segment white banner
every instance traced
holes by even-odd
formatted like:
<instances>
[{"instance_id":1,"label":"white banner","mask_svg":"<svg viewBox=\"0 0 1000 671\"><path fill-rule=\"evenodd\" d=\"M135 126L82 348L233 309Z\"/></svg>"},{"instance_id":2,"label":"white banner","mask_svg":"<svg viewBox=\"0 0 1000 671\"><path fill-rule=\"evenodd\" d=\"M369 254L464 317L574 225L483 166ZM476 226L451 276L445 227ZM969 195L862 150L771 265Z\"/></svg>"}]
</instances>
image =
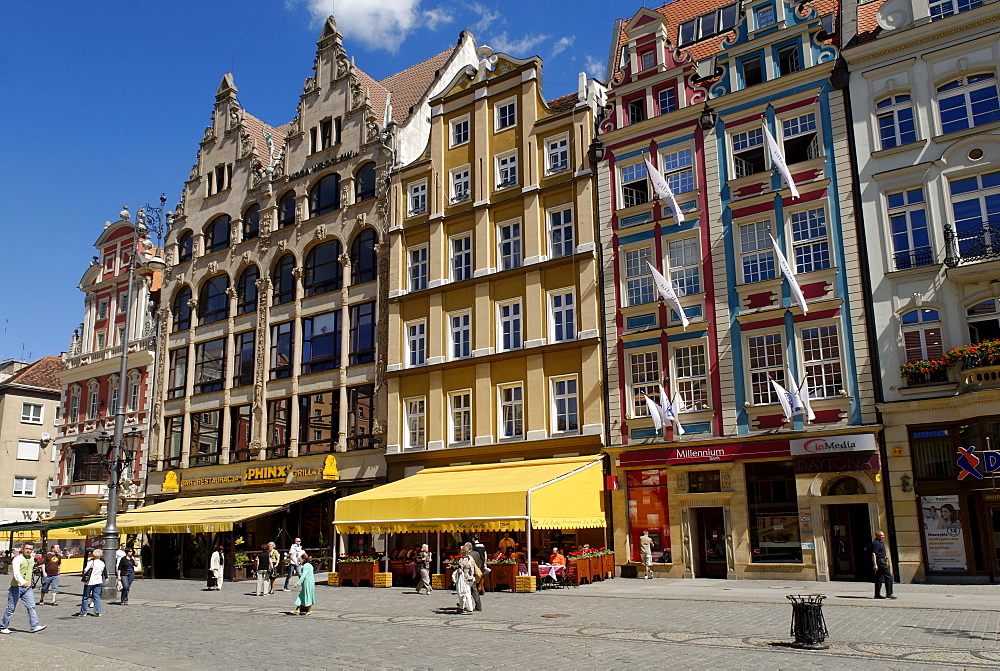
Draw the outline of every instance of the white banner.
<instances>
[{"instance_id":1,"label":"white banner","mask_svg":"<svg viewBox=\"0 0 1000 671\"><path fill-rule=\"evenodd\" d=\"M763 127L768 151L773 164L779 170L790 190L793 199L799 198L799 193L788 168L783 154L769 131L765 121Z\"/></svg>"},{"instance_id":2,"label":"white banner","mask_svg":"<svg viewBox=\"0 0 1000 671\"><path fill-rule=\"evenodd\" d=\"M877 450L877 444L874 434L852 434L846 435L820 437L805 439L794 439L789 441L791 454L796 456L809 455L819 455L840 452L873 451Z\"/></svg>"},{"instance_id":3,"label":"white banner","mask_svg":"<svg viewBox=\"0 0 1000 671\"><path fill-rule=\"evenodd\" d=\"M769 233L776 259L782 273L785 277L789 284L791 292L797 303L802 310L804 315L808 313L808 309L805 297L794 273L786 259L774 237Z\"/></svg>"},{"instance_id":4,"label":"white banner","mask_svg":"<svg viewBox=\"0 0 1000 671\"><path fill-rule=\"evenodd\" d=\"M657 271L648 261L647 264L651 272L658 291L664 301L677 312L681 320L682 326L685 330L689 322L670 281L662 274Z\"/></svg>"},{"instance_id":5,"label":"white banner","mask_svg":"<svg viewBox=\"0 0 1000 671\"><path fill-rule=\"evenodd\" d=\"M659 170L653 167L647 157L644 158L647 172L658 200L666 200L670 207L677 223L683 222L684 218L682 212L668 183Z\"/></svg>"}]
</instances>

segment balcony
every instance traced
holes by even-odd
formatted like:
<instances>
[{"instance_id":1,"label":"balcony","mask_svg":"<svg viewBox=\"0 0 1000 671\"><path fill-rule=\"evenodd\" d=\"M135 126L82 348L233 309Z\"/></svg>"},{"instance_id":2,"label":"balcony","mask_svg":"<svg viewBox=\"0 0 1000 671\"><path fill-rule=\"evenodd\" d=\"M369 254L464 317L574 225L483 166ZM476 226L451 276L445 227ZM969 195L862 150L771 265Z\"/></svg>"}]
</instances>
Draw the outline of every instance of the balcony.
<instances>
[{"instance_id":1,"label":"balcony","mask_svg":"<svg viewBox=\"0 0 1000 671\"><path fill-rule=\"evenodd\" d=\"M906 382L906 387L911 388L929 386L941 384L947 384L951 382L949 374L949 369L941 369L930 372L916 373L907 373L903 375Z\"/></svg>"},{"instance_id":2,"label":"balcony","mask_svg":"<svg viewBox=\"0 0 1000 671\"><path fill-rule=\"evenodd\" d=\"M944 235L947 255L943 263L952 268L965 264L1000 259L1000 221L986 221L977 226L969 226L957 232L949 223L944 226Z\"/></svg>"},{"instance_id":3,"label":"balcony","mask_svg":"<svg viewBox=\"0 0 1000 671\"><path fill-rule=\"evenodd\" d=\"M66 363L69 368L73 368L84 365L95 363L102 360L119 358L122 353L122 344L114 347L110 347L95 351L76 354L67 358ZM144 350L149 351L155 350L155 336L150 336L129 342L129 352L135 352Z\"/></svg>"}]
</instances>

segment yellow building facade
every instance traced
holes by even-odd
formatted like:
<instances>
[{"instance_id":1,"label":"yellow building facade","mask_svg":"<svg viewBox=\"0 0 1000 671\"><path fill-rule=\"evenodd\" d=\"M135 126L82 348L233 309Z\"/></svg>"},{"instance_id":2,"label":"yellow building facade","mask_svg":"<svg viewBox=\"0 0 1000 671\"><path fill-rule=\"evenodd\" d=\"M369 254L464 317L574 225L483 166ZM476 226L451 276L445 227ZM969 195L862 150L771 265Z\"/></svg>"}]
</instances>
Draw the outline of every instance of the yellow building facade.
<instances>
[{"instance_id":1,"label":"yellow building facade","mask_svg":"<svg viewBox=\"0 0 1000 671\"><path fill-rule=\"evenodd\" d=\"M600 335L599 262L594 214L595 182L586 151L593 135L595 111L604 99L601 85L582 79L578 92L548 102L543 98L540 59L516 59L481 47L479 66L466 68L431 103L431 133L423 155L395 170L391 196L389 326L387 462L390 480L410 475L425 467L599 453L603 445L603 359Z\"/></svg>"}]
</instances>

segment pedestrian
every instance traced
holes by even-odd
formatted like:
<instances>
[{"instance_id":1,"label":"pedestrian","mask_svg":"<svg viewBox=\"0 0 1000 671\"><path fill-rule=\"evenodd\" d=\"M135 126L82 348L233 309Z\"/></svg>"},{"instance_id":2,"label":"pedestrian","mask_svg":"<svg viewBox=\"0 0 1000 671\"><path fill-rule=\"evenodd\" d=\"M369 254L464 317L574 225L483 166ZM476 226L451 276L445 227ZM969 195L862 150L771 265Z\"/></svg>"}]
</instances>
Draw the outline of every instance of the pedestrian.
<instances>
[{"instance_id":1,"label":"pedestrian","mask_svg":"<svg viewBox=\"0 0 1000 671\"><path fill-rule=\"evenodd\" d=\"M208 583L208 589L213 590L220 591L224 576L224 563L225 563L222 545L216 547L210 558L209 572L207 581Z\"/></svg>"},{"instance_id":2,"label":"pedestrian","mask_svg":"<svg viewBox=\"0 0 1000 671\"><path fill-rule=\"evenodd\" d=\"M416 566L420 576L416 591L419 595L425 588L427 596L433 591L430 576L430 568L432 560L432 555L427 544L423 544L420 549L416 557Z\"/></svg>"},{"instance_id":3,"label":"pedestrian","mask_svg":"<svg viewBox=\"0 0 1000 671\"><path fill-rule=\"evenodd\" d=\"M874 579L875 599L889 598L894 599L898 598L893 593L893 578L886 548L884 543L885 535L882 530L877 530L872 542L865 550L871 553L875 575ZM880 595L882 583L885 585L885 597Z\"/></svg>"},{"instance_id":4,"label":"pedestrian","mask_svg":"<svg viewBox=\"0 0 1000 671\"><path fill-rule=\"evenodd\" d=\"M84 585L80 611L72 615L76 617L82 617L89 614L95 617L101 617L101 599L103 584L107 577L106 565L102 558L104 550L94 549L83 571L82 578ZM88 613L88 599L93 599L93 614Z\"/></svg>"},{"instance_id":5,"label":"pedestrian","mask_svg":"<svg viewBox=\"0 0 1000 671\"><path fill-rule=\"evenodd\" d=\"M516 544L514 540L509 537L509 533L505 532L504 531L503 535L498 544L498 551L503 552L509 550L514 551Z\"/></svg>"},{"instance_id":6,"label":"pedestrian","mask_svg":"<svg viewBox=\"0 0 1000 671\"><path fill-rule=\"evenodd\" d=\"M119 561L117 567L117 579L120 584L120 605L128 605L130 589L135 577L135 572L136 564L134 551L131 547L125 550L125 554Z\"/></svg>"},{"instance_id":7,"label":"pedestrian","mask_svg":"<svg viewBox=\"0 0 1000 671\"><path fill-rule=\"evenodd\" d=\"M42 581L40 597L40 603L44 605L46 593L52 592L52 600L50 605L57 606L56 596L58 592L60 570L62 558L59 544L52 546L50 551L45 554L42 560Z\"/></svg>"},{"instance_id":8,"label":"pedestrian","mask_svg":"<svg viewBox=\"0 0 1000 671\"><path fill-rule=\"evenodd\" d=\"M304 553L299 556L301 570L298 583L301 590L295 601L296 609L299 615L310 615L314 602L315 585L314 572L310 557Z\"/></svg>"},{"instance_id":9,"label":"pedestrian","mask_svg":"<svg viewBox=\"0 0 1000 671\"><path fill-rule=\"evenodd\" d=\"M641 559L645 569L644 579L652 579L653 575L651 567L653 556L653 540L650 536L648 530L645 530L639 539L639 546Z\"/></svg>"},{"instance_id":10,"label":"pedestrian","mask_svg":"<svg viewBox=\"0 0 1000 671\"><path fill-rule=\"evenodd\" d=\"M270 587L268 594L274 594L275 583L279 575L281 557L277 550L274 542L267 543L267 560L268 576Z\"/></svg>"},{"instance_id":11,"label":"pedestrian","mask_svg":"<svg viewBox=\"0 0 1000 671\"><path fill-rule=\"evenodd\" d=\"M253 560L253 564L257 581L255 596L263 596L265 595L270 574L267 563L266 556L267 550L265 545L261 550L254 555Z\"/></svg>"},{"instance_id":12,"label":"pedestrian","mask_svg":"<svg viewBox=\"0 0 1000 671\"><path fill-rule=\"evenodd\" d=\"M463 547L474 564L474 580L471 588L472 596L475 605L474 610L479 611L483 611L481 597L484 591L482 585L482 581L483 577L487 571L485 564L485 556L481 554L474 547L473 543L466 543Z\"/></svg>"},{"instance_id":13,"label":"pedestrian","mask_svg":"<svg viewBox=\"0 0 1000 671\"><path fill-rule=\"evenodd\" d=\"M301 559L305 554L301 544L301 538L295 538L295 542L290 547L286 556L288 562L288 566L283 591L290 591L289 586L289 582L293 574L299 578L301 575ZM299 581L301 584L301 577Z\"/></svg>"},{"instance_id":14,"label":"pedestrian","mask_svg":"<svg viewBox=\"0 0 1000 671\"><path fill-rule=\"evenodd\" d=\"M461 555L452 575L458 600L457 604L459 611L463 614L471 614L477 600L473 596L477 590L474 581L476 565L470 554L470 544L467 544L460 549Z\"/></svg>"},{"instance_id":15,"label":"pedestrian","mask_svg":"<svg viewBox=\"0 0 1000 671\"><path fill-rule=\"evenodd\" d=\"M30 631L34 633L44 630L47 625L40 625L35 608L34 594L31 582L34 565L34 559L33 555L34 543L26 542L22 545L20 553L13 560L11 568L12 578L8 593L8 603L0 627L0 634L10 634L9 623L18 601L23 602L27 611Z\"/></svg>"}]
</instances>

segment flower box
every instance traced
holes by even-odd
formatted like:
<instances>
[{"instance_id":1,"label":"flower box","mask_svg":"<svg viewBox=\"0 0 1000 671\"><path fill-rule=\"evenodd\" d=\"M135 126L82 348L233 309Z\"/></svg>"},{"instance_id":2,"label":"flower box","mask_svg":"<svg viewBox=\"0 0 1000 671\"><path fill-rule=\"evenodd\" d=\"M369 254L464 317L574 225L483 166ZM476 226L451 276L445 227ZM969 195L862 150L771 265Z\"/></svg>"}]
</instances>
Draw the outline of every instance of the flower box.
<instances>
[{"instance_id":1,"label":"flower box","mask_svg":"<svg viewBox=\"0 0 1000 671\"><path fill-rule=\"evenodd\" d=\"M348 584L359 587L362 583L366 583L370 586L374 586L377 569L377 563L373 561L341 560L337 565L341 586Z\"/></svg>"},{"instance_id":2,"label":"flower box","mask_svg":"<svg viewBox=\"0 0 1000 671\"><path fill-rule=\"evenodd\" d=\"M589 575L589 581L591 584L595 581L603 581L605 576L604 561L602 555L597 555L588 557Z\"/></svg>"},{"instance_id":3,"label":"flower box","mask_svg":"<svg viewBox=\"0 0 1000 671\"><path fill-rule=\"evenodd\" d=\"M486 577L489 582L484 588L492 591L511 590L515 590L515 580L517 576L517 565L513 563L493 563L488 565L491 571Z\"/></svg>"},{"instance_id":4,"label":"flower box","mask_svg":"<svg viewBox=\"0 0 1000 671\"><path fill-rule=\"evenodd\" d=\"M247 569L244 567L236 567L234 566L231 571L231 581L242 581L247 580Z\"/></svg>"},{"instance_id":5,"label":"flower box","mask_svg":"<svg viewBox=\"0 0 1000 671\"><path fill-rule=\"evenodd\" d=\"M535 592L537 589L537 585L535 576L516 576L515 581L515 592Z\"/></svg>"},{"instance_id":6,"label":"flower box","mask_svg":"<svg viewBox=\"0 0 1000 671\"><path fill-rule=\"evenodd\" d=\"M601 558L602 559L603 569L607 578L612 579L615 577L614 553L609 551L604 553Z\"/></svg>"},{"instance_id":7,"label":"flower box","mask_svg":"<svg viewBox=\"0 0 1000 671\"><path fill-rule=\"evenodd\" d=\"M393 572L375 572L374 575L372 585L374 587L382 587L380 588L392 587L393 583ZM374 564L372 564L373 568Z\"/></svg>"}]
</instances>

